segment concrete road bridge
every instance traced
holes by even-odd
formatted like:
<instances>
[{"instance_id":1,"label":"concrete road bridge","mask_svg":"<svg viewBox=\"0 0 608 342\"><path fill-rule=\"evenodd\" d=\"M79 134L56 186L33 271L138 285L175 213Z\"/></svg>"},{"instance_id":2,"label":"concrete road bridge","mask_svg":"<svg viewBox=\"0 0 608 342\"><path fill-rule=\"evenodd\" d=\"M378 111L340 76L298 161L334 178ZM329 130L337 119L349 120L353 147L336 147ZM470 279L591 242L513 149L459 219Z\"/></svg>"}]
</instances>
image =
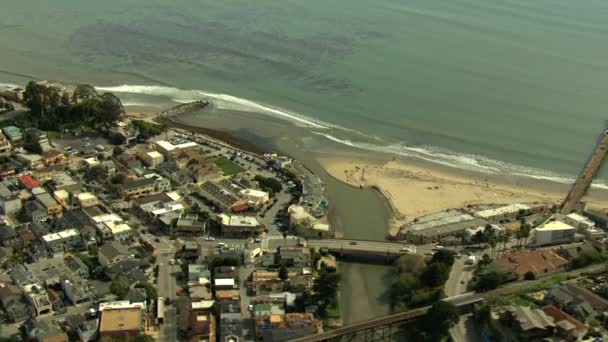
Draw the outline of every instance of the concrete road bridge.
<instances>
[{"instance_id":1,"label":"concrete road bridge","mask_svg":"<svg viewBox=\"0 0 608 342\"><path fill-rule=\"evenodd\" d=\"M358 259L362 261L373 261L378 260L383 262L393 260L398 257L410 253L415 253L419 252L415 246L402 243L394 242L369 241L363 240L330 239L324 239L320 240L306 240L306 246L314 248L318 250L324 249L340 258L351 258Z\"/></svg>"}]
</instances>

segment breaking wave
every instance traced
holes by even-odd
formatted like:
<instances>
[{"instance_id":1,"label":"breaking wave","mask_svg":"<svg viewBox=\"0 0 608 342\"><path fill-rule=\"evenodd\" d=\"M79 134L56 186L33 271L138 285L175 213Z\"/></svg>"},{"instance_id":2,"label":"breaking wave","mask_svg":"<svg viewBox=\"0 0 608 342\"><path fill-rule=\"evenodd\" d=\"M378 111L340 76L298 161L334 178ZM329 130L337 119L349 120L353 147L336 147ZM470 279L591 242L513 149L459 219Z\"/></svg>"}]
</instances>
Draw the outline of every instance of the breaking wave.
<instances>
[{"instance_id":1,"label":"breaking wave","mask_svg":"<svg viewBox=\"0 0 608 342\"><path fill-rule=\"evenodd\" d=\"M208 92L197 90L184 90L172 87L158 86L132 85L123 85L112 87L96 87L96 89L103 91L137 94L141 94L166 97L177 103L185 103L205 99L212 100L215 106L220 109L247 111L252 111L274 116L288 120L298 124L319 129L326 129L332 127L331 125L287 110L274 107L238 97L232 95Z\"/></svg>"},{"instance_id":2,"label":"breaking wave","mask_svg":"<svg viewBox=\"0 0 608 342\"><path fill-rule=\"evenodd\" d=\"M388 154L392 154L411 158L415 158L442 165L469 171L479 172L489 174L508 174L517 176L549 181L564 184L573 184L574 178L554 173L541 169L512 164L478 155L462 154L440 148L427 146L421 147L412 147L397 143L393 144L387 143L383 145L374 143L362 142L354 142L353 140L340 138L323 132L311 132L314 134L322 136L331 141L351 147L363 150ZM608 186L601 181L597 181L592 184L592 188L608 190Z\"/></svg>"}]
</instances>

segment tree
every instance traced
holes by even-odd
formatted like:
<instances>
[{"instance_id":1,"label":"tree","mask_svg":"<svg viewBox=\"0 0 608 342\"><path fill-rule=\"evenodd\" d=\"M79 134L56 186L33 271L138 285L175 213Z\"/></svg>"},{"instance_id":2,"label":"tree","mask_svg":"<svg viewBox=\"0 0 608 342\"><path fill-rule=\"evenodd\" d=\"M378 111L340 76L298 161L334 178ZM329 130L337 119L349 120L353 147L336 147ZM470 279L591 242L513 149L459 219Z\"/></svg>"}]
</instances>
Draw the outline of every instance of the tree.
<instances>
[{"instance_id":1,"label":"tree","mask_svg":"<svg viewBox=\"0 0 608 342\"><path fill-rule=\"evenodd\" d=\"M72 100L75 103L82 100L89 100L97 98L98 96L96 89L92 86L87 84L79 84L81 85L77 85L73 93Z\"/></svg>"},{"instance_id":2,"label":"tree","mask_svg":"<svg viewBox=\"0 0 608 342\"><path fill-rule=\"evenodd\" d=\"M474 287L477 291L481 292L485 292L497 288L504 280L502 275L496 272L489 272L484 274L480 275L478 280Z\"/></svg>"},{"instance_id":3,"label":"tree","mask_svg":"<svg viewBox=\"0 0 608 342\"><path fill-rule=\"evenodd\" d=\"M39 142L38 137L34 134L32 132L26 131L25 135L24 136L24 142L23 147L28 151L33 153L40 154L42 153L42 148Z\"/></svg>"},{"instance_id":4,"label":"tree","mask_svg":"<svg viewBox=\"0 0 608 342\"><path fill-rule=\"evenodd\" d=\"M285 265L281 265L281 266L278 273L280 279L284 281L288 279L288 270L286 266Z\"/></svg>"},{"instance_id":5,"label":"tree","mask_svg":"<svg viewBox=\"0 0 608 342\"><path fill-rule=\"evenodd\" d=\"M337 293L341 279L341 277L335 270L331 270L326 267L322 267L317 277L314 281L313 288L314 291L317 296L317 300L322 309L326 308L326 307L335 303Z\"/></svg>"},{"instance_id":6,"label":"tree","mask_svg":"<svg viewBox=\"0 0 608 342\"><path fill-rule=\"evenodd\" d=\"M481 245L482 242L484 242L484 235L482 231L480 230L479 230L475 233L474 238L474 242L478 244L479 245Z\"/></svg>"},{"instance_id":7,"label":"tree","mask_svg":"<svg viewBox=\"0 0 608 342\"><path fill-rule=\"evenodd\" d=\"M135 288L144 288L146 292L146 299L151 302L152 301L156 300L158 296L157 293L156 288L151 284L147 282L140 282L135 285Z\"/></svg>"},{"instance_id":8,"label":"tree","mask_svg":"<svg viewBox=\"0 0 608 342\"><path fill-rule=\"evenodd\" d=\"M418 275L423 272L426 268L426 264L423 256L418 254L409 254L400 256L396 263L397 269L399 273L408 273Z\"/></svg>"},{"instance_id":9,"label":"tree","mask_svg":"<svg viewBox=\"0 0 608 342\"><path fill-rule=\"evenodd\" d=\"M450 251L445 249L441 249L436 252L433 256L430 262L431 263L435 263L437 262L442 263L450 268L453 264L455 259L453 253Z\"/></svg>"},{"instance_id":10,"label":"tree","mask_svg":"<svg viewBox=\"0 0 608 342\"><path fill-rule=\"evenodd\" d=\"M459 321L459 314L454 304L442 300L434 303L421 321L421 328L427 335L432 336L431 340L435 340L439 337L447 335L449 330Z\"/></svg>"},{"instance_id":11,"label":"tree","mask_svg":"<svg viewBox=\"0 0 608 342\"><path fill-rule=\"evenodd\" d=\"M261 189L272 193L278 193L282 191L282 184L277 180L273 178L269 177L265 177L258 175L257 174L254 178L255 181L257 181Z\"/></svg>"},{"instance_id":12,"label":"tree","mask_svg":"<svg viewBox=\"0 0 608 342\"><path fill-rule=\"evenodd\" d=\"M125 151L119 146L115 146L113 149L113 156L117 156L123 153Z\"/></svg>"},{"instance_id":13,"label":"tree","mask_svg":"<svg viewBox=\"0 0 608 342\"><path fill-rule=\"evenodd\" d=\"M445 283L449 276L449 268L444 264L439 262L435 262L430 264L427 269L423 272L421 276L421 280L426 286L433 287L439 286Z\"/></svg>"},{"instance_id":14,"label":"tree","mask_svg":"<svg viewBox=\"0 0 608 342\"><path fill-rule=\"evenodd\" d=\"M126 296L129 291L130 287L130 284L122 277L118 277L120 278L114 279L110 285L110 291L120 299L122 299Z\"/></svg>"},{"instance_id":15,"label":"tree","mask_svg":"<svg viewBox=\"0 0 608 342\"><path fill-rule=\"evenodd\" d=\"M391 305L394 307L405 307L409 306L410 302L415 291L419 288L420 284L417 277L412 274L406 274L401 274L392 284L389 290L389 296L391 300Z\"/></svg>"}]
</instances>

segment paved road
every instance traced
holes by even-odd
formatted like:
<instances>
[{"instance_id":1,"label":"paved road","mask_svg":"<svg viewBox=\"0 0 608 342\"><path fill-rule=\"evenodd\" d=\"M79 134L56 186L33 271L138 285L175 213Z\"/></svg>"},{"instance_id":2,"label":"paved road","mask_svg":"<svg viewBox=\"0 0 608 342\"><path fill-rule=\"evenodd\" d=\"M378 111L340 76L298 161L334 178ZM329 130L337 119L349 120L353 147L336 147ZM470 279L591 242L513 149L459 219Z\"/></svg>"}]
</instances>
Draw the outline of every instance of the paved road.
<instances>
[{"instance_id":1,"label":"paved road","mask_svg":"<svg viewBox=\"0 0 608 342\"><path fill-rule=\"evenodd\" d=\"M174 252L162 252L157 258L157 263L159 267L159 271L157 289L158 295L161 297L175 299L178 287L176 281L176 279L173 274L179 270L177 265L170 265L170 261L174 256ZM161 325L161 341L177 341L176 310L172 300L172 304L165 306L165 317L164 324Z\"/></svg>"},{"instance_id":2,"label":"paved road","mask_svg":"<svg viewBox=\"0 0 608 342\"><path fill-rule=\"evenodd\" d=\"M412 252L422 252L417 250L416 246L403 244L404 243L390 242L366 241L334 239L328 239L324 240L307 240L307 246L317 248L326 248L330 250L337 251L369 252L383 254L387 253L392 254L406 254L405 248L407 248Z\"/></svg>"}]
</instances>

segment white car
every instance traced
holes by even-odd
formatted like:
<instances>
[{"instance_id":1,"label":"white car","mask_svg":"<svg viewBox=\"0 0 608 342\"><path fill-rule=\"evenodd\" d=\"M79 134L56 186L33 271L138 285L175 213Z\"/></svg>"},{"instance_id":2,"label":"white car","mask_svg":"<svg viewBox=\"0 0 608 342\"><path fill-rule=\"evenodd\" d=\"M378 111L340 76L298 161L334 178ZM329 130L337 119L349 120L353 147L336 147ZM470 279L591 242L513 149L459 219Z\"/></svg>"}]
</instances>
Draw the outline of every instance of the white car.
<instances>
[{"instance_id":1,"label":"white car","mask_svg":"<svg viewBox=\"0 0 608 342\"><path fill-rule=\"evenodd\" d=\"M214 237L210 236L205 239L208 241L213 241L216 239Z\"/></svg>"},{"instance_id":2,"label":"white car","mask_svg":"<svg viewBox=\"0 0 608 342\"><path fill-rule=\"evenodd\" d=\"M174 265L175 263L175 259L170 259L169 263L170 265Z\"/></svg>"}]
</instances>

